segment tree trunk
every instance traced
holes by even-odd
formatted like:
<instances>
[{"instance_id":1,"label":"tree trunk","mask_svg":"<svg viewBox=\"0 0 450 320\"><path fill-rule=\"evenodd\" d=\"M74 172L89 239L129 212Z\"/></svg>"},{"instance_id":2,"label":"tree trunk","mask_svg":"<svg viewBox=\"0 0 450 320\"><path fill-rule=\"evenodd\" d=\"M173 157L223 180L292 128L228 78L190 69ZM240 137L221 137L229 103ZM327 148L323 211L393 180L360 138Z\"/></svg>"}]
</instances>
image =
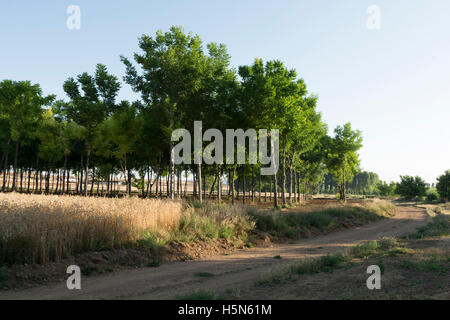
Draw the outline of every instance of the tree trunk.
<instances>
[{"instance_id":1,"label":"tree trunk","mask_svg":"<svg viewBox=\"0 0 450 320\"><path fill-rule=\"evenodd\" d=\"M221 203L221 196L222 192L221 191L222 187L221 182L221 167L219 164L217 174L218 195L218 202Z\"/></svg>"},{"instance_id":2,"label":"tree trunk","mask_svg":"<svg viewBox=\"0 0 450 320\"><path fill-rule=\"evenodd\" d=\"M87 146L86 158L85 169L85 173L84 190L84 196L87 196L87 191L89 172L89 165L91 149L90 141Z\"/></svg>"},{"instance_id":3,"label":"tree trunk","mask_svg":"<svg viewBox=\"0 0 450 320\"><path fill-rule=\"evenodd\" d=\"M20 168L20 192L23 192L23 168Z\"/></svg>"},{"instance_id":4,"label":"tree trunk","mask_svg":"<svg viewBox=\"0 0 450 320\"><path fill-rule=\"evenodd\" d=\"M13 177L11 191L14 192L16 188L16 175L17 169L18 157L19 145L19 141L16 141L15 150L14 162L13 167Z\"/></svg>"},{"instance_id":5,"label":"tree trunk","mask_svg":"<svg viewBox=\"0 0 450 320\"><path fill-rule=\"evenodd\" d=\"M242 173L243 179L243 202L245 205L246 197L246 184L245 169L245 164L243 167L243 175Z\"/></svg>"},{"instance_id":6,"label":"tree trunk","mask_svg":"<svg viewBox=\"0 0 450 320\"><path fill-rule=\"evenodd\" d=\"M38 149L36 156L36 165L35 182L35 193L38 193L39 183L39 177L40 173L39 168L39 151Z\"/></svg>"},{"instance_id":7,"label":"tree trunk","mask_svg":"<svg viewBox=\"0 0 450 320\"><path fill-rule=\"evenodd\" d=\"M261 172L260 170L259 177L259 187L258 202L261 202L261 195L262 191L261 186Z\"/></svg>"},{"instance_id":8,"label":"tree trunk","mask_svg":"<svg viewBox=\"0 0 450 320\"><path fill-rule=\"evenodd\" d=\"M197 164L197 175L198 191L198 199L201 203L203 200L201 186L202 185L201 182L202 179L201 174L201 164Z\"/></svg>"},{"instance_id":9,"label":"tree trunk","mask_svg":"<svg viewBox=\"0 0 450 320\"><path fill-rule=\"evenodd\" d=\"M270 188L269 201L272 201L272 197L273 189L272 187L273 179L270 179Z\"/></svg>"},{"instance_id":10,"label":"tree trunk","mask_svg":"<svg viewBox=\"0 0 450 320\"><path fill-rule=\"evenodd\" d=\"M170 187L168 191L171 200L174 200L174 178L175 164L174 157L175 159L174 148L174 144L171 140L170 145L170 160L169 175L169 179Z\"/></svg>"},{"instance_id":11,"label":"tree trunk","mask_svg":"<svg viewBox=\"0 0 450 320\"><path fill-rule=\"evenodd\" d=\"M129 198L131 195L131 187L132 189L131 182L131 171L128 167L127 172L127 181L128 187L127 185L128 192L127 194Z\"/></svg>"},{"instance_id":12,"label":"tree trunk","mask_svg":"<svg viewBox=\"0 0 450 320\"><path fill-rule=\"evenodd\" d=\"M95 179L95 167L93 167L92 172L92 177L91 184L90 193L89 191L90 196L93 196L94 183Z\"/></svg>"},{"instance_id":13,"label":"tree trunk","mask_svg":"<svg viewBox=\"0 0 450 320\"><path fill-rule=\"evenodd\" d=\"M292 174L293 170L292 172L292 166L290 166L289 171L289 204L292 204L292 178L293 180Z\"/></svg>"},{"instance_id":14,"label":"tree trunk","mask_svg":"<svg viewBox=\"0 0 450 320\"><path fill-rule=\"evenodd\" d=\"M284 142L283 149L283 162L282 181L282 204L285 205L286 203L286 151L285 144Z\"/></svg>"},{"instance_id":15,"label":"tree trunk","mask_svg":"<svg viewBox=\"0 0 450 320\"><path fill-rule=\"evenodd\" d=\"M82 194L83 192L83 180L84 156L82 151L81 154L80 167L79 180L77 185L78 187L77 193Z\"/></svg>"},{"instance_id":16,"label":"tree trunk","mask_svg":"<svg viewBox=\"0 0 450 320\"><path fill-rule=\"evenodd\" d=\"M28 174L27 189L27 193L30 193L31 176L31 170L32 172L31 168L28 168Z\"/></svg>"},{"instance_id":17,"label":"tree trunk","mask_svg":"<svg viewBox=\"0 0 450 320\"><path fill-rule=\"evenodd\" d=\"M50 171L48 168L47 173L45 181L45 194L49 194L50 180Z\"/></svg>"},{"instance_id":18,"label":"tree trunk","mask_svg":"<svg viewBox=\"0 0 450 320\"><path fill-rule=\"evenodd\" d=\"M251 198L252 196L252 203L254 203L255 199L255 180L254 167L252 166L252 193Z\"/></svg>"},{"instance_id":19,"label":"tree trunk","mask_svg":"<svg viewBox=\"0 0 450 320\"><path fill-rule=\"evenodd\" d=\"M229 183L231 188L231 192L232 202L233 206L235 203L235 195L234 180L235 176L236 168L237 167L233 166L232 175Z\"/></svg>"},{"instance_id":20,"label":"tree trunk","mask_svg":"<svg viewBox=\"0 0 450 320\"><path fill-rule=\"evenodd\" d=\"M211 199L212 194L214 190L215 185L217 180L217 174L216 174L213 182L210 189L209 195L209 199Z\"/></svg>"},{"instance_id":21,"label":"tree trunk","mask_svg":"<svg viewBox=\"0 0 450 320\"><path fill-rule=\"evenodd\" d=\"M67 170L67 176L66 180L67 178L66 193L69 194L70 194L70 170Z\"/></svg>"},{"instance_id":22,"label":"tree trunk","mask_svg":"<svg viewBox=\"0 0 450 320\"><path fill-rule=\"evenodd\" d=\"M64 156L64 164L63 173L63 177L62 182L63 180L62 187L62 194L66 193L65 192L65 183L66 179L67 165L68 157L66 153Z\"/></svg>"},{"instance_id":23,"label":"tree trunk","mask_svg":"<svg viewBox=\"0 0 450 320\"><path fill-rule=\"evenodd\" d=\"M344 202L346 202L346 198L345 185L345 163L342 169L343 173L342 183L341 192L342 192L341 196L341 200Z\"/></svg>"},{"instance_id":24,"label":"tree trunk","mask_svg":"<svg viewBox=\"0 0 450 320\"><path fill-rule=\"evenodd\" d=\"M278 185L277 179L277 175L276 172L273 176L274 190L274 206L275 208L278 207L278 196L277 183Z\"/></svg>"},{"instance_id":25,"label":"tree trunk","mask_svg":"<svg viewBox=\"0 0 450 320\"><path fill-rule=\"evenodd\" d=\"M188 178L188 171L185 171L185 178L184 193L184 197L188 196L187 195Z\"/></svg>"},{"instance_id":26,"label":"tree trunk","mask_svg":"<svg viewBox=\"0 0 450 320\"><path fill-rule=\"evenodd\" d=\"M57 175L57 179L55 193L56 195L58 192L60 181L60 170L58 167L57 171L58 170Z\"/></svg>"},{"instance_id":27,"label":"tree trunk","mask_svg":"<svg viewBox=\"0 0 450 320\"><path fill-rule=\"evenodd\" d=\"M293 171L293 198L294 202L297 202L297 174L295 168Z\"/></svg>"}]
</instances>

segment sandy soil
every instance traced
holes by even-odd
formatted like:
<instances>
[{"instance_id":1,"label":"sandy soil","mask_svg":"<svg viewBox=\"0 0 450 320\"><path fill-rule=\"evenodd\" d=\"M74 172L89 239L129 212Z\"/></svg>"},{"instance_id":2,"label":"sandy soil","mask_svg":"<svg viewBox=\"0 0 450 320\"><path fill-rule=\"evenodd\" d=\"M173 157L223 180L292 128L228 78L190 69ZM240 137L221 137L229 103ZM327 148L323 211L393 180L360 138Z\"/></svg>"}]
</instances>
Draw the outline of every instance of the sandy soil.
<instances>
[{"instance_id":1,"label":"sandy soil","mask_svg":"<svg viewBox=\"0 0 450 320\"><path fill-rule=\"evenodd\" d=\"M297 259L310 258L344 251L357 243L388 237L401 236L414 230L419 226L425 223L428 217L424 209L400 206L397 215L393 218L381 220L355 229L340 231L326 235L298 241L294 243L275 245L271 247L243 250L227 255L211 256L200 260L181 262L171 262L162 264L159 268L144 268L90 277L82 277L82 290L67 290L66 282L59 283L18 291L8 291L0 292L0 299L173 299L177 296L194 292L200 289L222 292L237 287L251 286L260 279L263 274L273 268ZM279 255L283 259L273 259ZM68 275L62 275L65 279Z\"/></svg>"}]
</instances>

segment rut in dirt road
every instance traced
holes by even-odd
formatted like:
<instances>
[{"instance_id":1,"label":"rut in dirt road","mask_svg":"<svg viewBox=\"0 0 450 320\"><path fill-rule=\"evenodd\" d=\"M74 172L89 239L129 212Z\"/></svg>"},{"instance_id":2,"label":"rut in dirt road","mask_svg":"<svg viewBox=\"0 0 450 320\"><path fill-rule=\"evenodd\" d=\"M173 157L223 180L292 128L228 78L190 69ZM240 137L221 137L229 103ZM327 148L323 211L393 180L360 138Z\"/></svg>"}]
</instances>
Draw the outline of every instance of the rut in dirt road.
<instances>
[{"instance_id":1,"label":"rut in dirt road","mask_svg":"<svg viewBox=\"0 0 450 320\"><path fill-rule=\"evenodd\" d=\"M345 251L349 247L364 241L375 240L385 237L397 237L413 231L427 220L427 215L424 210L412 207L399 207L398 213L392 218L382 220L354 229L335 232L327 235L301 240L293 244L274 245L273 247L244 250L225 256L213 256L202 260L183 262L173 262L164 264L158 268L147 268L136 270L131 270L88 278L82 277L82 290L68 290L65 282L21 291L0 292L0 299L173 299L177 296L201 289L210 290L218 292L233 288L249 285L260 279L263 274L271 269L296 259L311 258ZM273 259L279 255L283 259ZM210 277L200 277L201 273Z\"/></svg>"}]
</instances>

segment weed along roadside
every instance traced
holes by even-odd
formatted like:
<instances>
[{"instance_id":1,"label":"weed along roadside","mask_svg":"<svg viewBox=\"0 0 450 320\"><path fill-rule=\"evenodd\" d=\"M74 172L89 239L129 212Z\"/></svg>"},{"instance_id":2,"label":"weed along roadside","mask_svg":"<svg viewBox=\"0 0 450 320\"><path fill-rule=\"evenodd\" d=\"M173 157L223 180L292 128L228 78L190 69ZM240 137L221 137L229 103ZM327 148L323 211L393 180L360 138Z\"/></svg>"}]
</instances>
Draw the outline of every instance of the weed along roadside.
<instances>
[{"instance_id":1,"label":"weed along roadside","mask_svg":"<svg viewBox=\"0 0 450 320\"><path fill-rule=\"evenodd\" d=\"M325 208L311 210L311 206L292 208L287 211L258 209L250 206L233 206L208 202L198 203L144 199L107 199L10 194L0 194L0 234L1 288L5 290L16 287L37 285L47 282L61 281L61 277L68 265L79 265L83 274L89 276L138 267L164 268L164 261L185 261L204 258L212 254L226 254L236 250L269 245L273 243L283 242L358 226L392 216L395 212L395 207L387 202L368 200L346 205L331 203ZM210 273L199 273L197 277L210 277Z\"/></svg>"}]
</instances>

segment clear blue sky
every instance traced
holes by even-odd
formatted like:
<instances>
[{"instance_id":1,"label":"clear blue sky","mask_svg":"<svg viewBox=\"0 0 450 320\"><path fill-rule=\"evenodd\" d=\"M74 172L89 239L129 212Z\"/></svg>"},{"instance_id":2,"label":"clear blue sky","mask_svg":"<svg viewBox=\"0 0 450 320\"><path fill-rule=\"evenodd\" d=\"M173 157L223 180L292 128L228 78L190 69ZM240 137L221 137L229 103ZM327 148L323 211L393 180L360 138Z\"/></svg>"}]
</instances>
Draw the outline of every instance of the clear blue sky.
<instances>
[{"instance_id":1,"label":"clear blue sky","mask_svg":"<svg viewBox=\"0 0 450 320\"><path fill-rule=\"evenodd\" d=\"M54 93L63 98L62 84L67 77L76 75L84 71L92 72L96 63L106 64L111 71L121 78L124 70L118 55L131 56L137 49L137 38L144 33L152 35L159 29L166 30L172 25L181 25L187 30L199 34L205 42L218 42L227 44L234 66L249 64L257 57L282 60L288 66L296 69L305 80L311 92L319 95L319 108L331 131L337 125L350 121L353 127L362 130L364 138L364 148L360 151L363 169L377 172L383 180L398 180L400 174L419 175L431 183L450 166L450 1L446 0L383 0L327 0L268 1L264 0L193 1L105 1L101 0L89 1L29 1L17 0L0 2L0 79L29 80L40 83L46 94ZM81 8L81 30L68 30L66 8L73 3ZM369 30L366 26L368 5L378 5L381 9L381 30ZM138 98L125 84L120 94L121 100Z\"/></svg>"}]
</instances>

